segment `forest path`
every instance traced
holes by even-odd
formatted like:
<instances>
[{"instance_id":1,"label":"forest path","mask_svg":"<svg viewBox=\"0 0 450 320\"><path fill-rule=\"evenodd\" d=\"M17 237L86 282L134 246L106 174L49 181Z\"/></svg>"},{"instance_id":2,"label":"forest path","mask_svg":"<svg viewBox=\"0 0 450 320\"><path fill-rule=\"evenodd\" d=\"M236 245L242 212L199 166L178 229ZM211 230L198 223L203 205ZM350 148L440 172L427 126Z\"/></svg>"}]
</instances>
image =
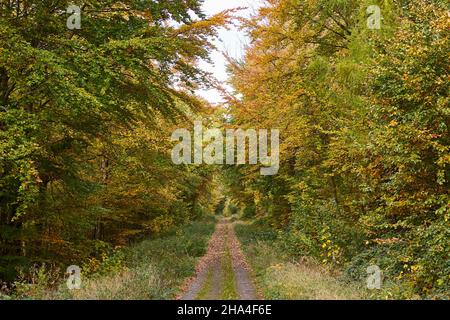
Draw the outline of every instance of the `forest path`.
<instances>
[{"instance_id":1,"label":"forest path","mask_svg":"<svg viewBox=\"0 0 450 320\"><path fill-rule=\"evenodd\" d=\"M182 300L254 300L258 298L256 289L253 283L238 240L235 234L233 224L229 219L221 219L217 224L216 229L209 242L207 253L201 259L197 267L196 275L191 281L184 292L179 298Z\"/></svg>"}]
</instances>

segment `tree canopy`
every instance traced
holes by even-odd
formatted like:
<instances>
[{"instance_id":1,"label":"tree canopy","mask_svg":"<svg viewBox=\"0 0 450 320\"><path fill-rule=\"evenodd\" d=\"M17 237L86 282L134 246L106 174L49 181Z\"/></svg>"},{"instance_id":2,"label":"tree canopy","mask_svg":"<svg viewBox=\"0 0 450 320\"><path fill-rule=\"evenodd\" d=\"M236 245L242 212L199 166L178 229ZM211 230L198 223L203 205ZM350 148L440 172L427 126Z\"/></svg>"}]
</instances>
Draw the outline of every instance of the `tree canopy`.
<instances>
[{"instance_id":1,"label":"tree canopy","mask_svg":"<svg viewBox=\"0 0 450 320\"><path fill-rule=\"evenodd\" d=\"M244 60L232 64L232 83L242 99L231 100L233 122L244 127L280 128L281 132L281 167L279 176L268 178L260 177L247 168L238 169L232 168L228 179L236 198L247 211L267 218L276 229L284 232L279 236L286 242L286 248L295 254L315 256L326 264L340 265L354 278L364 279L368 262L379 265L390 279L402 280L406 288L401 294L439 297L448 293L449 277L449 178L449 29L448 8L443 1L377 1L383 17L380 30L368 28L366 10L373 1L312 1L272 0L254 17L246 21L245 27L252 39Z\"/></svg>"},{"instance_id":2,"label":"tree canopy","mask_svg":"<svg viewBox=\"0 0 450 320\"><path fill-rule=\"evenodd\" d=\"M208 75L197 67L197 61L208 58L217 29L229 22L230 11L206 19L200 9L202 1L193 0L159 1L80 1L81 28L72 30L67 27L69 1L25 1L0 1L0 267L0 279L12 280L18 268L37 263L57 261L67 263L75 258L89 257L102 244L120 245L143 234L155 232L198 216L208 206L213 172L207 168L175 167L170 160L170 134L177 125L191 121L195 115L205 112L205 103L194 96L193 91L200 86L208 85Z\"/></svg>"}]
</instances>

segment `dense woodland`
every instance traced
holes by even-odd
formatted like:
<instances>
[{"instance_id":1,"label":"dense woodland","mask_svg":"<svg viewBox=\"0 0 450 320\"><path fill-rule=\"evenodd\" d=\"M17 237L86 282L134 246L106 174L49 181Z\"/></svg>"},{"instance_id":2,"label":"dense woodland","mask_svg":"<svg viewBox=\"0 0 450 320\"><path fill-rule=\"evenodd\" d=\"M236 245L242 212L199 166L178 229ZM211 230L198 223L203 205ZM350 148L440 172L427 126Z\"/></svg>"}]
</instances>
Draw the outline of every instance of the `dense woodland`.
<instances>
[{"instance_id":1,"label":"dense woodland","mask_svg":"<svg viewBox=\"0 0 450 320\"><path fill-rule=\"evenodd\" d=\"M198 114L206 113L206 105L193 96L193 90L207 83L208 75L194 66L198 59L207 59L211 48L210 39L229 18L227 12L204 21L199 1L83 1L81 30L69 30L66 25L68 1L0 1L0 279L10 281L16 277L18 268L28 268L36 264L58 264L62 267L102 253L117 245L126 245L129 241L193 219L210 209L212 194L212 172L209 168L174 166L170 156L171 145L170 136L174 129L189 122ZM187 11L197 12L200 20L195 23Z\"/></svg>"},{"instance_id":2,"label":"dense woodland","mask_svg":"<svg viewBox=\"0 0 450 320\"><path fill-rule=\"evenodd\" d=\"M243 99L232 101L233 125L244 127L279 128L281 133L281 167L279 175L263 178L252 168L230 169L227 176L233 194L248 216L265 216L272 227L279 231L286 250L296 256L311 255L326 264L341 266L352 279L366 278L366 267L371 263L378 265L384 272L386 278L399 282L402 286L393 288L393 294L402 297L448 297L450 276L450 215L449 86L450 19L448 1L378 1L382 15L381 29L368 29L366 10L374 1L329 0L323 1L270 0L270 5L244 24L253 40L244 60L232 63L232 83Z\"/></svg>"},{"instance_id":3,"label":"dense woodland","mask_svg":"<svg viewBox=\"0 0 450 320\"><path fill-rule=\"evenodd\" d=\"M224 209L225 204L246 219L254 219L269 225L292 257L310 256L356 280L365 279L367 265L378 264L391 284L392 297L449 298L450 285L450 176L449 39L450 25L448 0L401 0L383 1L349 0L271 0L250 19L233 19L233 10L206 18L201 11L202 0L145 1L82 0L82 29L71 30L66 27L68 0L14 1L0 0L0 282L11 283L34 266L65 269L68 265L107 255L117 248ZM171 133L178 127L190 127L198 116L224 128L280 129L280 174L261 177L258 166L238 166L174 165L171 160ZM213 108L193 94L197 88L215 84L209 75L197 67L200 60L208 60L218 29L238 21L252 38L243 61L229 60L230 83L235 90L223 108ZM380 6L383 19L380 29L368 29L366 8L375 3Z\"/></svg>"}]
</instances>

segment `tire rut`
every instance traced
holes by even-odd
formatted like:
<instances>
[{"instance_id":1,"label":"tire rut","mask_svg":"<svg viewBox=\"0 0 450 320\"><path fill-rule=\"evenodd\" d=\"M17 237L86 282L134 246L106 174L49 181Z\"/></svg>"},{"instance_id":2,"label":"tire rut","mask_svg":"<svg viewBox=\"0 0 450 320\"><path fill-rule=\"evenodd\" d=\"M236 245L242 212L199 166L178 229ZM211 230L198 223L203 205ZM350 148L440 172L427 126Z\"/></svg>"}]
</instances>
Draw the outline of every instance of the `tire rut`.
<instances>
[{"instance_id":1,"label":"tire rut","mask_svg":"<svg viewBox=\"0 0 450 320\"><path fill-rule=\"evenodd\" d=\"M224 277L222 265L224 262L225 251L229 249L231 254L236 292L240 300L256 300L258 295L250 275L248 264L246 262L238 240L234 231L233 224L228 220L224 219L219 221L213 234L209 242L207 252L200 260L196 269L196 276L189 281L183 294L180 295L178 299L183 300L194 300L198 299L213 300L218 300L221 298L222 283ZM209 292L202 292L206 290Z\"/></svg>"}]
</instances>

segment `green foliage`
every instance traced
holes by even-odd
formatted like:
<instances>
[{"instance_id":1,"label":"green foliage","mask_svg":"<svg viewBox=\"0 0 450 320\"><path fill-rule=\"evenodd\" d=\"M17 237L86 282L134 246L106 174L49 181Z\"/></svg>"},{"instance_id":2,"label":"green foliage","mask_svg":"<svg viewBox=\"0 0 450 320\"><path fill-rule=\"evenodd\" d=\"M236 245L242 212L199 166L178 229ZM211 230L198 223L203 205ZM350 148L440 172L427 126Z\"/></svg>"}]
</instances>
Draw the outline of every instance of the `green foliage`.
<instances>
[{"instance_id":1,"label":"green foliage","mask_svg":"<svg viewBox=\"0 0 450 320\"><path fill-rule=\"evenodd\" d=\"M246 206L243 210L241 217L244 220L251 219L255 217L256 212L256 208L253 206Z\"/></svg>"},{"instance_id":2,"label":"green foliage","mask_svg":"<svg viewBox=\"0 0 450 320\"><path fill-rule=\"evenodd\" d=\"M226 196L219 201L219 202L216 208L215 209L215 215L222 215L224 213L225 207L227 200Z\"/></svg>"},{"instance_id":3,"label":"green foliage","mask_svg":"<svg viewBox=\"0 0 450 320\"><path fill-rule=\"evenodd\" d=\"M243 62L230 65L233 72L233 85L243 98L234 102L231 111L234 123L246 127L281 128L280 175L273 177L260 177L248 168L231 169L227 177L234 198L244 207L255 208L256 216L264 216L277 233L284 252L294 257L311 256L326 265L339 266L360 281L369 265L378 264L385 273L389 286L380 296L391 297L448 298L450 275L447 262L450 253L449 222L449 107L448 54L450 46L448 7L440 1L425 1L379 2L383 18L381 30L370 30L367 26L366 8L373 2L359 1L299 1L284 0L272 2L246 24L253 41Z\"/></svg>"},{"instance_id":4,"label":"green foliage","mask_svg":"<svg viewBox=\"0 0 450 320\"><path fill-rule=\"evenodd\" d=\"M82 27L78 30L69 30L65 24L70 15L65 13L70 1L0 1L0 231L0 280L13 281L19 269L26 269L33 264L52 263L62 267L94 259L103 260L96 247L99 241L114 245L125 245L135 239L158 233L200 217L215 204L212 187L214 171L209 168L191 168L173 165L170 156L172 131L205 112L204 104L191 94L199 86L208 84L206 74L197 67L197 62L208 57L217 28L228 23L230 12L222 13L208 19L200 12L202 0L148 1L87 1L81 9Z\"/></svg>"}]
</instances>

